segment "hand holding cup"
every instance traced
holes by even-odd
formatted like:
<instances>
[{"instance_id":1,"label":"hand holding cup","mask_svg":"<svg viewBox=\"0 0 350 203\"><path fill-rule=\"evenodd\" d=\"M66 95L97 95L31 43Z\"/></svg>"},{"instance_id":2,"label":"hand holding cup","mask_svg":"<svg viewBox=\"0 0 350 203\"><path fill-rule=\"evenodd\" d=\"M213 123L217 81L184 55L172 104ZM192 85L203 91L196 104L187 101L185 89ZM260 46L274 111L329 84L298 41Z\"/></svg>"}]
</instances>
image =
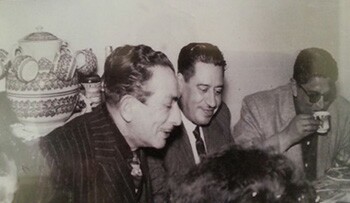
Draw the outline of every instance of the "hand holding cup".
<instances>
[{"instance_id":1,"label":"hand holding cup","mask_svg":"<svg viewBox=\"0 0 350 203\"><path fill-rule=\"evenodd\" d=\"M320 121L320 124L317 130L318 133L323 134L327 133L329 131L330 127L330 113L326 111L317 111L316 113L315 111L313 115L315 119Z\"/></svg>"}]
</instances>

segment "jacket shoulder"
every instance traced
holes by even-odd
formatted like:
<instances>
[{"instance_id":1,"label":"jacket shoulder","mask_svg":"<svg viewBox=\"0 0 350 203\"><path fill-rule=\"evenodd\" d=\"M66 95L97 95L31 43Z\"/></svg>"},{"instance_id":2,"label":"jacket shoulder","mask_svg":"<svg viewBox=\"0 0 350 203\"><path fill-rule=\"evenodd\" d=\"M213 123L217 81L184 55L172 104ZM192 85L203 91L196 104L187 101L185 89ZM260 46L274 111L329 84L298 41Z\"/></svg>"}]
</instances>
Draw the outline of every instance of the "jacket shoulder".
<instances>
[{"instance_id":1,"label":"jacket shoulder","mask_svg":"<svg viewBox=\"0 0 350 203\"><path fill-rule=\"evenodd\" d=\"M74 156L81 153L82 150L91 151L89 148L90 140L89 136L91 136L90 127L91 114L88 113L75 118L64 125L57 128L45 136L40 139L40 147L43 153L59 159L65 159L65 156L69 155L70 158L76 157Z\"/></svg>"},{"instance_id":2,"label":"jacket shoulder","mask_svg":"<svg viewBox=\"0 0 350 203\"><path fill-rule=\"evenodd\" d=\"M283 100L292 94L291 86L288 84L286 85L280 86L276 88L262 91L251 94L245 97L244 97L243 101L248 105L252 103L268 104L272 104L276 102L276 101Z\"/></svg>"}]
</instances>

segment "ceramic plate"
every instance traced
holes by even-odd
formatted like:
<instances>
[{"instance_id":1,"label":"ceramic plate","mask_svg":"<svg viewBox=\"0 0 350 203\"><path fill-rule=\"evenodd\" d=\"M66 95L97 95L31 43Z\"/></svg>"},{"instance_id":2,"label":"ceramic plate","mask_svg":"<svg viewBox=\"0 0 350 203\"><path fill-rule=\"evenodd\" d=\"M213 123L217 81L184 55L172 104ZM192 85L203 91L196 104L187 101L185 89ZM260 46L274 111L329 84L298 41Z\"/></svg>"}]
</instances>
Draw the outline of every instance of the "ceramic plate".
<instances>
[{"instance_id":1,"label":"ceramic plate","mask_svg":"<svg viewBox=\"0 0 350 203\"><path fill-rule=\"evenodd\" d=\"M326 173L327 177L333 180L338 181L350 181L350 168L348 167L340 167L338 168L332 168L328 170L327 171Z\"/></svg>"},{"instance_id":2,"label":"ceramic plate","mask_svg":"<svg viewBox=\"0 0 350 203\"><path fill-rule=\"evenodd\" d=\"M346 195L346 193L337 191L338 190L330 190L326 191L321 191L317 192L317 194L319 198L320 201L321 199L321 202L334 202L333 200L339 199L340 198Z\"/></svg>"}]
</instances>

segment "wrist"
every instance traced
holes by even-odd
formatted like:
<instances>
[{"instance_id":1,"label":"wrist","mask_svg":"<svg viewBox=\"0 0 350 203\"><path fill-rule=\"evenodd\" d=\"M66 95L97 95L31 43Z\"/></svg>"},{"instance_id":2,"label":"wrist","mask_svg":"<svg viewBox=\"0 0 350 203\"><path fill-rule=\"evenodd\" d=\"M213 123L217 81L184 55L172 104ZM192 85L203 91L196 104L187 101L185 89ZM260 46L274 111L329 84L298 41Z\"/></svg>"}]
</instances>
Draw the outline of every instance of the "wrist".
<instances>
[{"instance_id":1,"label":"wrist","mask_svg":"<svg viewBox=\"0 0 350 203\"><path fill-rule=\"evenodd\" d=\"M280 151L283 152L287 151L292 145L293 143L292 139L291 134L284 131L283 131L278 134L279 139Z\"/></svg>"}]
</instances>

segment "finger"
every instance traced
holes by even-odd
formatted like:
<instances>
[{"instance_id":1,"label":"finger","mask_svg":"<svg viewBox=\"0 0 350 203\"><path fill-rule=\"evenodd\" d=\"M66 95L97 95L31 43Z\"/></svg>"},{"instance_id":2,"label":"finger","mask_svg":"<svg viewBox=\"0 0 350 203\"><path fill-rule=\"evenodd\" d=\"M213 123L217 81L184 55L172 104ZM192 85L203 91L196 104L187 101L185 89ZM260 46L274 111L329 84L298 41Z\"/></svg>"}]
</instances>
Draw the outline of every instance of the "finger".
<instances>
[{"instance_id":1,"label":"finger","mask_svg":"<svg viewBox=\"0 0 350 203\"><path fill-rule=\"evenodd\" d=\"M304 119L308 120L309 119L314 119L313 115L309 114L299 114L298 116L299 118L304 120Z\"/></svg>"},{"instance_id":2,"label":"finger","mask_svg":"<svg viewBox=\"0 0 350 203\"><path fill-rule=\"evenodd\" d=\"M318 128L315 128L311 127L310 128L306 128L305 127L304 132L310 133L313 133L317 131Z\"/></svg>"},{"instance_id":3,"label":"finger","mask_svg":"<svg viewBox=\"0 0 350 203\"><path fill-rule=\"evenodd\" d=\"M310 123L315 124L316 124L316 125L320 123L320 120L316 120L312 117L308 116L303 116L299 117L297 120L296 118L296 122L302 125L306 125Z\"/></svg>"},{"instance_id":4,"label":"finger","mask_svg":"<svg viewBox=\"0 0 350 203\"><path fill-rule=\"evenodd\" d=\"M320 120L316 119L315 119L312 117L304 117L303 119L298 122L300 122L304 125L312 124L313 125L318 125L322 122Z\"/></svg>"},{"instance_id":5,"label":"finger","mask_svg":"<svg viewBox=\"0 0 350 203\"><path fill-rule=\"evenodd\" d=\"M304 127L304 129L302 129L306 132L315 132L318 128L318 126L309 125L309 126Z\"/></svg>"},{"instance_id":6,"label":"finger","mask_svg":"<svg viewBox=\"0 0 350 203\"><path fill-rule=\"evenodd\" d=\"M304 128L309 126L313 126L317 128L321 123L320 121L308 120L304 120L300 121L298 125Z\"/></svg>"},{"instance_id":7,"label":"finger","mask_svg":"<svg viewBox=\"0 0 350 203\"><path fill-rule=\"evenodd\" d=\"M322 123L321 122L320 120L308 120L307 125L311 125L318 126Z\"/></svg>"}]
</instances>

